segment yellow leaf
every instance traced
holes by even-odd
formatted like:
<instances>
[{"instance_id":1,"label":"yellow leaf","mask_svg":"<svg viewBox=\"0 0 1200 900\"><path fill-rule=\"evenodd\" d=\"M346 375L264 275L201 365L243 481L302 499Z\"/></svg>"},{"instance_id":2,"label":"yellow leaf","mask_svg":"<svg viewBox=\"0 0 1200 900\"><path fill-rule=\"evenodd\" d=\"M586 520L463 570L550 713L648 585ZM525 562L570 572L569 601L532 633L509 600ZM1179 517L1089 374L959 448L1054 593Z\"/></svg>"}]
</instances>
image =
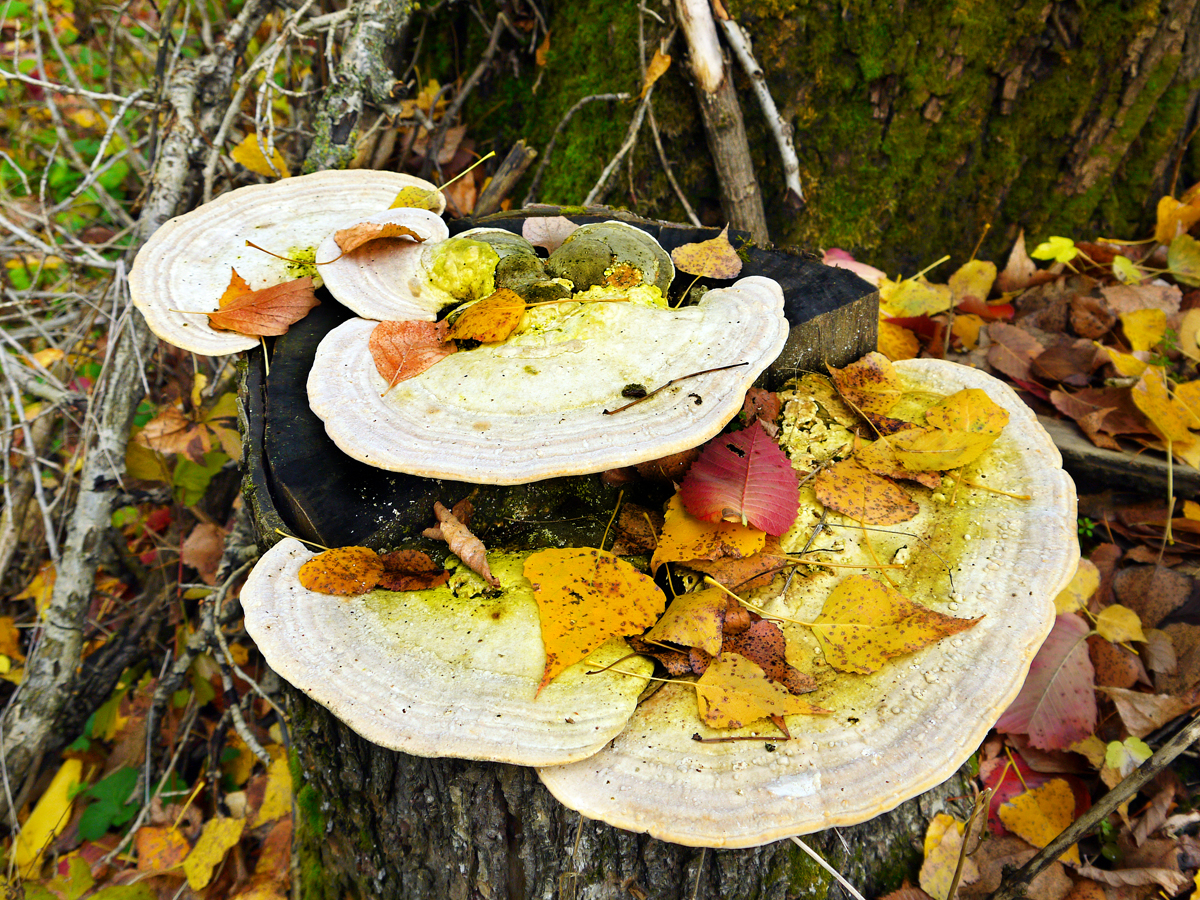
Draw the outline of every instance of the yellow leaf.
<instances>
[{"instance_id":1,"label":"yellow leaf","mask_svg":"<svg viewBox=\"0 0 1200 900\"><path fill-rule=\"evenodd\" d=\"M984 390L976 389L965 389L957 392L926 411L925 418L927 423L943 430L958 430L985 435L999 435L1009 420L1008 412L993 401Z\"/></svg>"},{"instance_id":2,"label":"yellow leaf","mask_svg":"<svg viewBox=\"0 0 1200 900\"><path fill-rule=\"evenodd\" d=\"M960 314L955 316L952 326L952 335L959 345L966 351L973 350L978 344L980 332L985 322L978 314Z\"/></svg>"},{"instance_id":3,"label":"yellow leaf","mask_svg":"<svg viewBox=\"0 0 1200 900\"><path fill-rule=\"evenodd\" d=\"M708 522L698 519L687 512L677 492L669 502L661 535L651 561L652 570L665 562L693 560L697 559L744 558L763 550L766 540L765 532L734 522Z\"/></svg>"},{"instance_id":4,"label":"yellow leaf","mask_svg":"<svg viewBox=\"0 0 1200 900\"><path fill-rule=\"evenodd\" d=\"M68 759L63 762L21 829L14 846L14 860L20 873L26 878L35 877L40 866L42 855L56 836L62 832L70 821L73 807L72 790L81 780L82 761L78 759Z\"/></svg>"},{"instance_id":5,"label":"yellow leaf","mask_svg":"<svg viewBox=\"0 0 1200 900\"><path fill-rule=\"evenodd\" d=\"M886 306L888 313L895 317L915 317L949 310L954 303L950 286L931 284L923 278L905 280L898 283L884 282L880 289L881 305Z\"/></svg>"},{"instance_id":6,"label":"yellow leaf","mask_svg":"<svg viewBox=\"0 0 1200 900\"><path fill-rule=\"evenodd\" d=\"M1149 351L1163 338L1168 325L1165 311L1158 308L1147 308L1120 313L1120 318L1125 335L1134 351Z\"/></svg>"},{"instance_id":7,"label":"yellow leaf","mask_svg":"<svg viewBox=\"0 0 1200 900\"><path fill-rule=\"evenodd\" d=\"M1119 374L1125 377L1140 377L1147 367L1148 363L1130 354L1126 354L1107 346L1102 345L1096 342L1096 347L1101 347L1107 352L1110 362Z\"/></svg>"},{"instance_id":8,"label":"yellow leaf","mask_svg":"<svg viewBox=\"0 0 1200 900\"><path fill-rule=\"evenodd\" d=\"M678 595L670 604L661 618L644 636L647 641L667 641L686 646L699 648L714 656L721 652L727 596L725 592L717 588L707 588L700 591Z\"/></svg>"},{"instance_id":9,"label":"yellow leaf","mask_svg":"<svg viewBox=\"0 0 1200 900\"><path fill-rule=\"evenodd\" d=\"M1189 428L1200 429L1200 379L1177 384L1172 387L1173 398L1186 409L1189 416Z\"/></svg>"},{"instance_id":10,"label":"yellow leaf","mask_svg":"<svg viewBox=\"0 0 1200 900\"><path fill-rule=\"evenodd\" d=\"M1200 521L1200 503L1190 500L1185 500L1183 504L1183 516L1194 521Z\"/></svg>"},{"instance_id":11,"label":"yellow leaf","mask_svg":"<svg viewBox=\"0 0 1200 900\"><path fill-rule=\"evenodd\" d=\"M172 869L181 865L191 848L185 836L172 826L147 826L140 827L135 836L135 845L137 853L137 868L141 871L158 871Z\"/></svg>"},{"instance_id":12,"label":"yellow leaf","mask_svg":"<svg viewBox=\"0 0 1200 900\"><path fill-rule=\"evenodd\" d=\"M663 53L661 48L656 48L654 55L647 67L645 78L639 97L640 100L654 84L670 67L672 60L671 56Z\"/></svg>"},{"instance_id":13,"label":"yellow leaf","mask_svg":"<svg viewBox=\"0 0 1200 900\"><path fill-rule=\"evenodd\" d=\"M133 434L127 445L125 460L126 471L129 477L140 480L170 483L172 479L172 471L161 454L147 447L135 440L137 434Z\"/></svg>"},{"instance_id":14,"label":"yellow leaf","mask_svg":"<svg viewBox=\"0 0 1200 900\"><path fill-rule=\"evenodd\" d=\"M442 198L439 191L432 191L415 185L403 188L399 191L389 208L416 208L435 212L442 208Z\"/></svg>"},{"instance_id":15,"label":"yellow leaf","mask_svg":"<svg viewBox=\"0 0 1200 900\"><path fill-rule=\"evenodd\" d=\"M1193 198L1193 203L1182 203L1169 196L1164 196L1159 200L1156 219L1155 240L1160 243L1169 244L1180 233L1184 233L1190 230L1191 226L1200 220L1200 203L1195 202L1197 198Z\"/></svg>"},{"instance_id":16,"label":"yellow leaf","mask_svg":"<svg viewBox=\"0 0 1200 900\"><path fill-rule=\"evenodd\" d=\"M1033 790L1025 792L1000 806L999 817L1006 828L1036 847L1044 847L1074 821L1075 799L1069 784L1063 779L1054 779ZM1058 858L1064 862L1077 864L1081 862L1077 846L1073 845Z\"/></svg>"},{"instance_id":17,"label":"yellow leaf","mask_svg":"<svg viewBox=\"0 0 1200 900\"><path fill-rule=\"evenodd\" d=\"M1178 345L1181 353L1193 360L1200 361L1200 308L1194 308L1185 312L1180 323Z\"/></svg>"},{"instance_id":18,"label":"yellow leaf","mask_svg":"<svg viewBox=\"0 0 1200 900\"><path fill-rule=\"evenodd\" d=\"M268 768L265 795L255 820L256 826L290 814L292 807L293 785L287 757L282 756L272 761Z\"/></svg>"},{"instance_id":19,"label":"yellow leaf","mask_svg":"<svg viewBox=\"0 0 1200 900\"><path fill-rule=\"evenodd\" d=\"M273 147L271 161L268 160L259 144L258 135L253 133L248 135L229 153L232 160L240 164L250 171L266 177L285 178L290 177L290 172L284 159L279 151L278 147ZM263 147L267 143L264 138Z\"/></svg>"},{"instance_id":20,"label":"yellow leaf","mask_svg":"<svg viewBox=\"0 0 1200 900\"><path fill-rule=\"evenodd\" d=\"M1056 612L1061 615L1072 613L1084 607L1099 586L1100 580L1100 574L1094 563L1086 559L1081 559L1073 579L1055 599Z\"/></svg>"},{"instance_id":21,"label":"yellow leaf","mask_svg":"<svg viewBox=\"0 0 1200 900\"><path fill-rule=\"evenodd\" d=\"M28 599L34 601L36 610L40 615L48 607L56 580L57 574L52 562L46 562L39 569L37 573L25 589L12 599L17 600Z\"/></svg>"},{"instance_id":22,"label":"yellow leaf","mask_svg":"<svg viewBox=\"0 0 1200 900\"><path fill-rule=\"evenodd\" d=\"M550 47L550 32L548 29L543 40L539 45L535 52L535 62L537 66L541 67L546 65L547 61L547 57Z\"/></svg>"},{"instance_id":23,"label":"yellow leaf","mask_svg":"<svg viewBox=\"0 0 1200 900\"><path fill-rule=\"evenodd\" d=\"M852 457L824 469L817 475L814 486L817 499L825 506L861 522L873 525L890 525L911 520L920 510L918 503L904 488L887 478L873 473Z\"/></svg>"},{"instance_id":24,"label":"yellow leaf","mask_svg":"<svg viewBox=\"0 0 1200 900\"><path fill-rule=\"evenodd\" d=\"M947 900L962 847L965 824L944 813L939 813L931 821L927 830L924 843L924 860L919 873L919 886L935 900ZM975 863L968 857L964 862L960 883L970 884L978 880L980 873Z\"/></svg>"},{"instance_id":25,"label":"yellow leaf","mask_svg":"<svg viewBox=\"0 0 1200 900\"><path fill-rule=\"evenodd\" d=\"M997 268L993 262L982 260L970 260L958 269L947 281L955 305L972 296L981 301L986 301L997 276Z\"/></svg>"},{"instance_id":26,"label":"yellow leaf","mask_svg":"<svg viewBox=\"0 0 1200 900\"><path fill-rule=\"evenodd\" d=\"M908 329L896 324L881 320L878 327L878 340L877 344L879 352L892 361L916 358L920 351L920 343L915 333Z\"/></svg>"},{"instance_id":27,"label":"yellow leaf","mask_svg":"<svg viewBox=\"0 0 1200 900\"><path fill-rule=\"evenodd\" d=\"M10 616L0 616L0 653L11 659L24 660L25 657L20 648L19 632L15 625L15 619Z\"/></svg>"},{"instance_id":28,"label":"yellow leaf","mask_svg":"<svg viewBox=\"0 0 1200 900\"><path fill-rule=\"evenodd\" d=\"M972 462L984 453L999 435L956 430L947 430L935 427L923 428L917 427L895 433L889 438L897 457L906 468L912 471L943 471L961 467Z\"/></svg>"},{"instance_id":29,"label":"yellow leaf","mask_svg":"<svg viewBox=\"0 0 1200 900\"><path fill-rule=\"evenodd\" d=\"M1129 641L1145 641L1140 618L1136 612L1122 605L1114 604L1107 607L1098 614L1095 623L1095 630L1103 638L1112 643L1117 643Z\"/></svg>"},{"instance_id":30,"label":"yellow leaf","mask_svg":"<svg viewBox=\"0 0 1200 900\"><path fill-rule=\"evenodd\" d=\"M1146 418L1151 430L1163 440L1185 442L1194 438L1189 429L1192 419L1189 408L1178 400L1171 397L1168 391L1165 369L1158 366L1148 366L1131 390L1131 396L1134 403Z\"/></svg>"},{"instance_id":31,"label":"yellow leaf","mask_svg":"<svg viewBox=\"0 0 1200 900\"><path fill-rule=\"evenodd\" d=\"M29 355L30 357L42 366L46 368L63 359L64 355L63 351L54 347L45 349Z\"/></svg>"},{"instance_id":32,"label":"yellow leaf","mask_svg":"<svg viewBox=\"0 0 1200 900\"><path fill-rule=\"evenodd\" d=\"M248 780L257 760L256 756L242 739L233 731L227 737L226 748L236 750L237 755L221 762L221 769L225 776L231 779L233 784L240 787Z\"/></svg>"},{"instance_id":33,"label":"yellow leaf","mask_svg":"<svg viewBox=\"0 0 1200 900\"><path fill-rule=\"evenodd\" d=\"M184 861L183 866L190 887L198 892L209 884L215 869L221 862L228 851L238 843L246 824L245 820L225 817L219 817L208 820L205 824L201 836Z\"/></svg>"},{"instance_id":34,"label":"yellow leaf","mask_svg":"<svg viewBox=\"0 0 1200 900\"><path fill-rule=\"evenodd\" d=\"M787 691L782 685L768 680L762 668L752 661L736 653L723 653L711 662L703 675L696 683L696 688L699 714L705 723L714 728L738 728L769 716L804 715L822 714L828 711L809 703Z\"/></svg>"},{"instance_id":35,"label":"yellow leaf","mask_svg":"<svg viewBox=\"0 0 1200 900\"><path fill-rule=\"evenodd\" d=\"M854 575L846 578L834 588L814 624L813 631L828 663L838 671L867 674L878 670L887 660L919 650L945 637L971 629L980 619L961 619L942 614L913 602L894 589L866 575Z\"/></svg>"},{"instance_id":36,"label":"yellow leaf","mask_svg":"<svg viewBox=\"0 0 1200 900\"><path fill-rule=\"evenodd\" d=\"M859 412L868 416L887 415L904 392L903 384L897 372L888 359L878 352L867 353L859 360L841 369L827 367L840 395Z\"/></svg>"},{"instance_id":37,"label":"yellow leaf","mask_svg":"<svg viewBox=\"0 0 1200 900\"><path fill-rule=\"evenodd\" d=\"M515 291L502 288L468 308L458 316L449 330L447 337L451 339L468 339L488 343L502 342L519 327L525 311L525 302Z\"/></svg>"},{"instance_id":38,"label":"yellow leaf","mask_svg":"<svg viewBox=\"0 0 1200 900\"><path fill-rule=\"evenodd\" d=\"M231 268L231 277L228 285L218 301L218 308L223 309L243 295L252 293L252 289L247 281L240 276L232 266ZM199 404L194 402L194 406Z\"/></svg>"},{"instance_id":39,"label":"yellow leaf","mask_svg":"<svg viewBox=\"0 0 1200 900\"><path fill-rule=\"evenodd\" d=\"M705 241L681 245L671 251L671 257L677 269L687 274L723 279L730 279L736 277L742 269L742 261L727 238L728 226L727 225L718 236Z\"/></svg>"},{"instance_id":40,"label":"yellow leaf","mask_svg":"<svg viewBox=\"0 0 1200 900\"><path fill-rule=\"evenodd\" d=\"M538 608L546 654L546 663L539 691L561 672L584 659L612 637L639 634L655 622L664 610L666 598L654 581L611 553L593 548L549 549L531 555L524 564L524 575L532 583Z\"/></svg>"}]
</instances>

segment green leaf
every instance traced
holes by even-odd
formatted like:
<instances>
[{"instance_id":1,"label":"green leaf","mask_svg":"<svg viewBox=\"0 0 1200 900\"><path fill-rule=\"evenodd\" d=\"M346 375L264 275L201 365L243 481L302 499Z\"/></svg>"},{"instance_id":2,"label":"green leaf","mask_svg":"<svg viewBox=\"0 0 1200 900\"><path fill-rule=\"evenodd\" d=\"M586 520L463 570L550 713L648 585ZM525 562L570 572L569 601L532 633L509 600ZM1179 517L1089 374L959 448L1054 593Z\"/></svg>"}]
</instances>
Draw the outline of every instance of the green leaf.
<instances>
[{"instance_id":1,"label":"green leaf","mask_svg":"<svg viewBox=\"0 0 1200 900\"><path fill-rule=\"evenodd\" d=\"M98 840L111 828L118 827L129 821L141 806L136 799L132 802L127 802L134 791L138 777L138 770L132 767L122 767L86 790L83 795L95 801L89 805L80 818L79 833L84 840Z\"/></svg>"},{"instance_id":2,"label":"green leaf","mask_svg":"<svg viewBox=\"0 0 1200 900\"><path fill-rule=\"evenodd\" d=\"M1047 241L1042 243L1030 254L1033 259L1050 260L1060 263L1068 263L1077 256L1079 252L1070 238L1056 236L1052 236Z\"/></svg>"},{"instance_id":3,"label":"green leaf","mask_svg":"<svg viewBox=\"0 0 1200 900\"><path fill-rule=\"evenodd\" d=\"M1128 258L1122 255L1116 255L1113 260L1112 265L1112 270L1115 277L1123 283L1130 284L1135 284L1140 282L1144 277L1143 272Z\"/></svg>"},{"instance_id":4,"label":"green leaf","mask_svg":"<svg viewBox=\"0 0 1200 900\"><path fill-rule=\"evenodd\" d=\"M1168 268L1175 279L1183 284L1194 287L1200 287L1200 243L1184 232L1174 238L1168 250Z\"/></svg>"},{"instance_id":5,"label":"green leaf","mask_svg":"<svg viewBox=\"0 0 1200 900\"><path fill-rule=\"evenodd\" d=\"M183 457L177 461L174 472L173 481L180 502L185 506L192 506L202 498L212 479L230 458L226 453L219 451L213 451L205 455L205 465L198 465Z\"/></svg>"}]
</instances>

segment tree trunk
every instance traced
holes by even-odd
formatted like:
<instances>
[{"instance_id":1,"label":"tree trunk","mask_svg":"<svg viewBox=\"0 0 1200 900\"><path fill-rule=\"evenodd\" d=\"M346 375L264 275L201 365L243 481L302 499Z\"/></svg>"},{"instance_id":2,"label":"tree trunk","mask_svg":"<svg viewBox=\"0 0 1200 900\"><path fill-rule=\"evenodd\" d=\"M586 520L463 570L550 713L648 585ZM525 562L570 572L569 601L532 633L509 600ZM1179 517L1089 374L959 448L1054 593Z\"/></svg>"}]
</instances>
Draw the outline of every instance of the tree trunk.
<instances>
[{"instance_id":1,"label":"tree trunk","mask_svg":"<svg viewBox=\"0 0 1200 900\"><path fill-rule=\"evenodd\" d=\"M749 850L704 850L674 845L588 820L557 803L530 768L460 760L419 758L373 746L299 692L288 690L293 745L296 749L297 829L300 857L301 896L308 900L354 897L388 900L551 900L579 897L600 900L716 898L838 900L849 896L793 842L782 841ZM963 818L969 810L970 791L962 772L939 787L866 824L814 834L804 840L865 895L874 897L916 875L928 819L944 810Z\"/></svg>"}]
</instances>

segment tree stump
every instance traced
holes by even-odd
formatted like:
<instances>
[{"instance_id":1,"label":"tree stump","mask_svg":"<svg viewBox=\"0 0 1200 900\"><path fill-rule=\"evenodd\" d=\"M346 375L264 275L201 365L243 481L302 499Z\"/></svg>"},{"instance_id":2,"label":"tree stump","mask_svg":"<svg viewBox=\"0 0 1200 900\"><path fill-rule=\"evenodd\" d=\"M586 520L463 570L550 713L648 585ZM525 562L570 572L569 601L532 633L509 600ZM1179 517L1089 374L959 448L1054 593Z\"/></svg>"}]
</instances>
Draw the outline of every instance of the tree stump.
<instances>
[{"instance_id":1,"label":"tree stump","mask_svg":"<svg viewBox=\"0 0 1200 900\"><path fill-rule=\"evenodd\" d=\"M589 820L557 803L529 768L495 763L415 757L372 745L299 691L287 690L296 778L302 895L307 898L355 896L386 898L628 898L842 896L843 890L790 840L746 850L707 851L675 845ZM418 545L434 499L449 504L471 493L476 506L476 528L491 545L527 548L598 545L617 493L593 475L509 487L481 486L425 479L371 468L341 455L308 408L305 381L318 342L350 313L326 296L321 307L273 344L269 375L257 350L243 371L242 406L247 459L246 492L264 549L288 532L329 545ZM747 246L742 249L746 274L767 274L781 282L793 337L766 379L776 388L795 372L845 364L874 346L877 305L869 286L848 272L823 266L810 257ZM963 815L968 789L961 775L869 823L814 835L807 842L868 895L895 886L918 865L928 818L948 807ZM666 248L714 236L716 231L632 220L655 235ZM577 222L630 217L608 212L538 208L534 215L571 214ZM481 224L519 229L523 216L495 216Z\"/></svg>"}]
</instances>

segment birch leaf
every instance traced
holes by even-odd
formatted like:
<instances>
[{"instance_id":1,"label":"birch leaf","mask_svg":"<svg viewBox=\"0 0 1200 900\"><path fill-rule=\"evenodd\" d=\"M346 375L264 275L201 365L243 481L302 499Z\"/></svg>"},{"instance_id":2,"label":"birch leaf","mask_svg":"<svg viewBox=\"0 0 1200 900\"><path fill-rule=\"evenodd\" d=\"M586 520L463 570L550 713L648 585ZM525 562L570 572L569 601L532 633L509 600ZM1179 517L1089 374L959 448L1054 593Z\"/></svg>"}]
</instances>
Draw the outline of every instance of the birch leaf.
<instances>
[{"instance_id":1,"label":"birch leaf","mask_svg":"<svg viewBox=\"0 0 1200 900\"><path fill-rule=\"evenodd\" d=\"M263 150L266 141L260 146L257 133L250 133L230 151L230 158L253 173L271 178L287 178L291 175L287 165L277 146L272 148L272 155L269 161Z\"/></svg>"},{"instance_id":2,"label":"birch leaf","mask_svg":"<svg viewBox=\"0 0 1200 900\"><path fill-rule=\"evenodd\" d=\"M657 569L662 563L671 561L708 560L724 558L745 558L763 549L766 542L766 532L734 522L719 521L709 522L699 519L687 511L680 496L677 492L669 502L662 531L651 562L652 568Z\"/></svg>"},{"instance_id":3,"label":"birch leaf","mask_svg":"<svg viewBox=\"0 0 1200 900\"><path fill-rule=\"evenodd\" d=\"M1162 340L1168 326L1167 313L1161 308L1146 308L1121 312L1120 318L1125 335L1134 351L1149 351Z\"/></svg>"},{"instance_id":4,"label":"birch leaf","mask_svg":"<svg viewBox=\"0 0 1200 900\"><path fill-rule=\"evenodd\" d=\"M846 578L833 589L814 625L813 631L828 663L837 671L866 674L879 670L887 660L919 650L947 636L972 628L980 619L961 619L945 615L913 602L894 589L866 575L854 575Z\"/></svg>"},{"instance_id":5,"label":"birch leaf","mask_svg":"<svg viewBox=\"0 0 1200 900\"><path fill-rule=\"evenodd\" d=\"M758 665L737 653L723 653L712 661L696 684L699 713L706 724L718 728L739 728L766 717L804 714L811 715L829 712L793 695L782 686L770 681Z\"/></svg>"},{"instance_id":6,"label":"birch leaf","mask_svg":"<svg viewBox=\"0 0 1200 900\"><path fill-rule=\"evenodd\" d=\"M730 279L735 277L741 272L742 262L728 239L728 225L718 236L706 241L682 245L674 249L671 253L672 260L678 270L687 274L722 279Z\"/></svg>"},{"instance_id":7,"label":"birch leaf","mask_svg":"<svg viewBox=\"0 0 1200 900\"><path fill-rule=\"evenodd\" d=\"M722 633L728 594L717 588L707 588L700 591L678 595L672 601L661 618L644 636L647 641L663 641L702 649L712 655L720 654L722 647Z\"/></svg>"},{"instance_id":8,"label":"birch leaf","mask_svg":"<svg viewBox=\"0 0 1200 900\"><path fill-rule=\"evenodd\" d=\"M216 311L207 314L210 326L217 329L253 336L276 336L284 334L290 326L304 317L314 307L318 305L311 275L301 278L241 294Z\"/></svg>"},{"instance_id":9,"label":"birch leaf","mask_svg":"<svg viewBox=\"0 0 1200 900\"><path fill-rule=\"evenodd\" d=\"M1145 641L1140 618L1133 610L1119 604L1113 604L1102 610L1096 617L1095 630L1103 638L1112 643L1118 643L1130 641Z\"/></svg>"},{"instance_id":10,"label":"birch leaf","mask_svg":"<svg viewBox=\"0 0 1200 900\"><path fill-rule=\"evenodd\" d=\"M889 437L896 456L906 468L915 471L944 471L961 467L972 462L984 453L998 436L965 431L917 427L898 432Z\"/></svg>"},{"instance_id":11,"label":"birch leaf","mask_svg":"<svg viewBox=\"0 0 1200 900\"><path fill-rule=\"evenodd\" d=\"M960 430L976 434L998 435L1009 421L1008 411L996 403L981 389L965 389L957 392L926 411L925 418L927 423L943 430Z\"/></svg>"},{"instance_id":12,"label":"birch leaf","mask_svg":"<svg viewBox=\"0 0 1200 900\"><path fill-rule=\"evenodd\" d=\"M239 842L246 823L244 819L217 817L207 821L199 839L183 863L183 867L190 887L195 891L199 891L208 885L215 869L221 862L228 851Z\"/></svg>"},{"instance_id":13,"label":"birch leaf","mask_svg":"<svg viewBox=\"0 0 1200 900\"><path fill-rule=\"evenodd\" d=\"M389 389L400 382L418 375L457 350L456 345L446 340L446 326L444 322L406 321L384 321L377 324L370 334L368 345L377 371L387 383Z\"/></svg>"},{"instance_id":14,"label":"birch leaf","mask_svg":"<svg viewBox=\"0 0 1200 900\"><path fill-rule=\"evenodd\" d=\"M364 594L374 589L384 570L384 565L375 551L365 547L347 546L326 551L315 556L303 564L298 573L298 578L302 586L310 591L341 596L348 596Z\"/></svg>"},{"instance_id":15,"label":"birch leaf","mask_svg":"<svg viewBox=\"0 0 1200 900\"><path fill-rule=\"evenodd\" d=\"M858 521L873 525L890 525L911 520L919 511L919 504L906 490L889 479L871 472L852 457L823 470L816 477L814 487L816 497L823 505Z\"/></svg>"},{"instance_id":16,"label":"birch leaf","mask_svg":"<svg viewBox=\"0 0 1200 900\"><path fill-rule=\"evenodd\" d=\"M585 658L612 637L640 634L657 620L664 610L666 597L653 581L629 564L605 551L592 548L543 550L528 557L524 566L524 575L532 584L538 608L546 654L546 663L539 691L561 672Z\"/></svg>"},{"instance_id":17,"label":"birch leaf","mask_svg":"<svg viewBox=\"0 0 1200 900\"><path fill-rule=\"evenodd\" d=\"M476 340L485 343L494 343L503 341L519 327L525 312L525 302L517 293L509 289L502 288L477 303L469 307L455 320L448 333L448 338Z\"/></svg>"},{"instance_id":18,"label":"birch leaf","mask_svg":"<svg viewBox=\"0 0 1200 900\"><path fill-rule=\"evenodd\" d=\"M1164 368L1159 366L1147 366L1131 390L1132 401L1145 416L1152 430L1165 441L1186 442L1194 438L1189 429L1193 416L1186 405L1170 395Z\"/></svg>"},{"instance_id":19,"label":"birch leaf","mask_svg":"<svg viewBox=\"0 0 1200 900\"><path fill-rule=\"evenodd\" d=\"M886 416L904 392L903 383L889 360L881 354L873 352L852 364L840 369L828 367L832 378L840 394L860 413L869 416Z\"/></svg>"},{"instance_id":20,"label":"birch leaf","mask_svg":"<svg viewBox=\"0 0 1200 900\"><path fill-rule=\"evenodd\" d=\"M1006 828L1036 847L1045 847L1074 821L1076 801L1069 783L1058 777L1040 787L1024 792L999 808L999 817ZM1061 861L1079 865L1081 861L1077 845L1073 845L1059 857Z\"/></svg>"},{"instance_id":21,"label":"birch leaf","mask_svg":"<svg viewBox=\"0 0 1200 900\"><path fill-rule=\"evenodd\" d=\"M440 210L442 205L442 198L439 191L428 189L413 185L400 189L389 208L416 208L436 212Z\"/></svg>"}]
</instances>

